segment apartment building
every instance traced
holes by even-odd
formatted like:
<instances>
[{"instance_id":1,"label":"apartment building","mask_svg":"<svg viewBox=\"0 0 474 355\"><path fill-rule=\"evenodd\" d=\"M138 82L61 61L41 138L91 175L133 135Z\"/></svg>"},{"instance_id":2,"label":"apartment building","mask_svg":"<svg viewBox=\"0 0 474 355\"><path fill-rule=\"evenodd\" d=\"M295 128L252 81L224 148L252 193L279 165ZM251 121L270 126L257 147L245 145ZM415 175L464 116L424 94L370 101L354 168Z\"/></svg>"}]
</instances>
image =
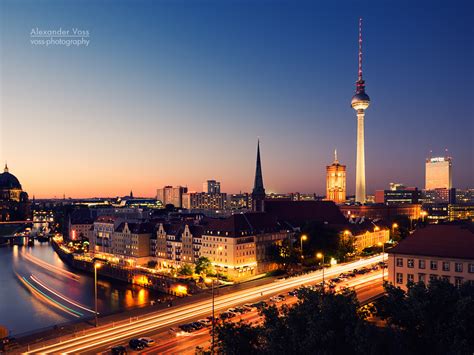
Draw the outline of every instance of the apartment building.
<instances>
[{"instance_id":1,"label":"apartment building","mask_svg":"<svg viewBox=\"0 0 474 355\"><path fill-rule=\"evenodd\" d=\"M413 234L402 241L395 247L387 251L389 255L388 260L388 281L405 290L409 282L420 282L428 283L434 279L442 278L457 286L464 282L474 282L474 229L472 225L432 225L416 230Z\"/></svg>"}]
</instances>

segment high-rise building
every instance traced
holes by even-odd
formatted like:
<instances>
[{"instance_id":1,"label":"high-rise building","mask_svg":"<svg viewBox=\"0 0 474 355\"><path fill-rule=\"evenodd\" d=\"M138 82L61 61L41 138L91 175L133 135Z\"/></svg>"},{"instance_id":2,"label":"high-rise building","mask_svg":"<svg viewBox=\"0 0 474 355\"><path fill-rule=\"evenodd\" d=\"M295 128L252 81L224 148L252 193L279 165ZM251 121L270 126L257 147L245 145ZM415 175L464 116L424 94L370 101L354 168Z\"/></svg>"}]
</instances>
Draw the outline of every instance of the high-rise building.
<instances>
[{"instance_id":1,"label":"high-rise building","mask_svg":"<svg viewBox=\"0 0 474 355\"><path fill-rule=\"evenodd\" d=\"M227 193L208 193L204 192L200 193L194 192L192 193L187 193L183 194L182 200L183 204L182 208L192 209L215 210L223 210L226 208L227 198Z\"/></svg>"},{"instance_id":2,"label":"high-rise building","mask_svg":"<svg viewBox=\"0 0 474 355\"><path fill-rule=\"evenodd\" d=\"M452 157L434 157L426 159L425 182L425 190L444 189L448 189L448 190L452 188Z\"/></svg>"},{"instance_id":3,"label":"high-rise building","mask_svg":"<svg viewBox=\"0 0 474 355\"><path fill-rule=\"evenodd\" d=\"M220 189L220 182L219 182L215 180L207 180L207 181L203 183L203 192L210 194L219 194L221 190Z\"/></svg>"},{"instance_id":4,"label":"high-rise building","mask_svg":"<svg viewBox=\"0 0 474 355\"><path fill-rule=\"evenodd\" d=\"M365 154L364 131L364 124L365 110L370 106L370 98L365 92L365 82L362 76L362 19L359 19L359 38L358 43L359 47L358 56L358 79L356 83L356 92L351 101L351 106L357 113L357 145L356 168L356 194L355 201L362 204L366 202L366 190L365 167Z\"/></svg>"},{"instance_id":5,"label":"high-rise building","mask_svg":"<svg viewBox=\"0 0 474 355\"><path fill-rule=\"evenodd\" d=\"M326 167L327 174L326 181L326 199L333 201L338 204L346 202L346 166L340 164L337 158L337 150L335 150L334 155L334 162L330 165Z\"/></svg>"},{"instance_id":6,"label":"high-rise building","mask_svg":"<svg viewBox=\"0 0 474 355\"><path fill-rule=\"evenodd\" d=\"M261 163L260 157L259 140L257 146L257 151L256 170L253 190L252 193L252 211L264 211L265 190L263 182Z\"/></svg>"},{"instance_id":7,"label":"high-rise building","mask_svg":"<svg viewBox=\"0 0 474 355\"><path fill-rule=\"evenodd\" d=\"M184 193L187 193L187 187L179 186L174 187L172 186L166 186L163 188L157 190L157 200L161 201L163 205L171 204L178 208L182 208L182 197Z\"/></svg>"}]
</instances>

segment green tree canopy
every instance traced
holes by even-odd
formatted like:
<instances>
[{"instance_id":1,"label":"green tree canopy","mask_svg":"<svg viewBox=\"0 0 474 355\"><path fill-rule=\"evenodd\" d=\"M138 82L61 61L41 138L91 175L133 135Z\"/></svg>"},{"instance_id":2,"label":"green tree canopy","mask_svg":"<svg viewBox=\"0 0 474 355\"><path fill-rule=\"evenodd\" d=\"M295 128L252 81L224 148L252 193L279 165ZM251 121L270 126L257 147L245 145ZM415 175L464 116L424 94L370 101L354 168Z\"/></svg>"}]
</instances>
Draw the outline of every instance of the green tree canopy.
<instances>
[{"instance_id":1,"label":"green tree canopy","mask_svg":"<svg viewBox=\"0 0 474 355\"><path fill-rule=\"evenodd\" d=\"M214 273L214 269L210 260L206 257L201 257L196 261L195 266L195 273L199 275L207 275L212 274Z\"/></svg>"},{"instance_id":2,"label":"green tree canopy","mask_svg":"<svg viewBox=\"0 0 474 355\"><path fill-rule=\"evenodd\" d=\"M178 273L180 274L178 275L188 276L192 276L194 272L194 269L192 265L188 264L184 264L180 269Z\"/></svg>"}]
</instances>

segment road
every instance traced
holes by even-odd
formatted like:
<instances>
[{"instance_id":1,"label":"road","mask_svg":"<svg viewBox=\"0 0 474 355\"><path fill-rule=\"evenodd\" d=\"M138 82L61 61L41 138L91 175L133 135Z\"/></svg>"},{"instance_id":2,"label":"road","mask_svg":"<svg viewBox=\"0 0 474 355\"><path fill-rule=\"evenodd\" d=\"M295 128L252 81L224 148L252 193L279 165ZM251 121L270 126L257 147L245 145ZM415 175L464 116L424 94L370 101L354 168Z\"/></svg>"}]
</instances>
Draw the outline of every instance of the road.
<instances>
[{"instance_id":1,"label":"road","mask_svg":"<svg viewBox=\"0 0 474 355\"><path fill-rule=\"evenodd\" d=\"M169 327L209 316L212 308L212 299L207 299L190 303L185 305L147 314L132 321L127 319L122 322L104 325L81 334L65 338L56 339L54 343L42 344L32 349L25 349L24 353L86 353L102 351L114 345L123 343L134 337L160 334ZM269 284L258 286L216 297L215 302L215 308L217 312L239 305L250 302L255 302L261 299L267 299L273 295L283 293L300 286L320 282L322 278L322 270L303 275L273 282ZM382 255L373 257L346 264L337 265L325 269L325 275L327 279L337 276L341 273L360 268L382 261ZM370 273L364 278L365 282L373 281L381 283L381 274ZM198 341L199 334L193 333L193 339L186 342L191 346ZM159 347L164 345L161 341Z\"/></svg>"}]
</instances>

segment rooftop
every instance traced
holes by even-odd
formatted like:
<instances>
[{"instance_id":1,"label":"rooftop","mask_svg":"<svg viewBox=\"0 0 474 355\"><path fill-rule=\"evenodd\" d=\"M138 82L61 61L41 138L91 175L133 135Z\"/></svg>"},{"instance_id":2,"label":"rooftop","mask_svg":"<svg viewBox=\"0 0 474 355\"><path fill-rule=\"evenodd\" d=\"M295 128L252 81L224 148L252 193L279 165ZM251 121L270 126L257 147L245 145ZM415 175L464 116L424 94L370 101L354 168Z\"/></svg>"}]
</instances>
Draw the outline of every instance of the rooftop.
<instances>
[{"instance_id":1,"label":"rooftop","mask_svg":"<svg viewBox=\"0 0 474 355\"><path fill-rule=\"evenodd\" d=\"M432 225L416 230L413 234L402 241L395 247L387 251L389 254L403 254L441 257L467 259L474 259L474 227L471 225Z\"/></svg>"}]
</instances>

